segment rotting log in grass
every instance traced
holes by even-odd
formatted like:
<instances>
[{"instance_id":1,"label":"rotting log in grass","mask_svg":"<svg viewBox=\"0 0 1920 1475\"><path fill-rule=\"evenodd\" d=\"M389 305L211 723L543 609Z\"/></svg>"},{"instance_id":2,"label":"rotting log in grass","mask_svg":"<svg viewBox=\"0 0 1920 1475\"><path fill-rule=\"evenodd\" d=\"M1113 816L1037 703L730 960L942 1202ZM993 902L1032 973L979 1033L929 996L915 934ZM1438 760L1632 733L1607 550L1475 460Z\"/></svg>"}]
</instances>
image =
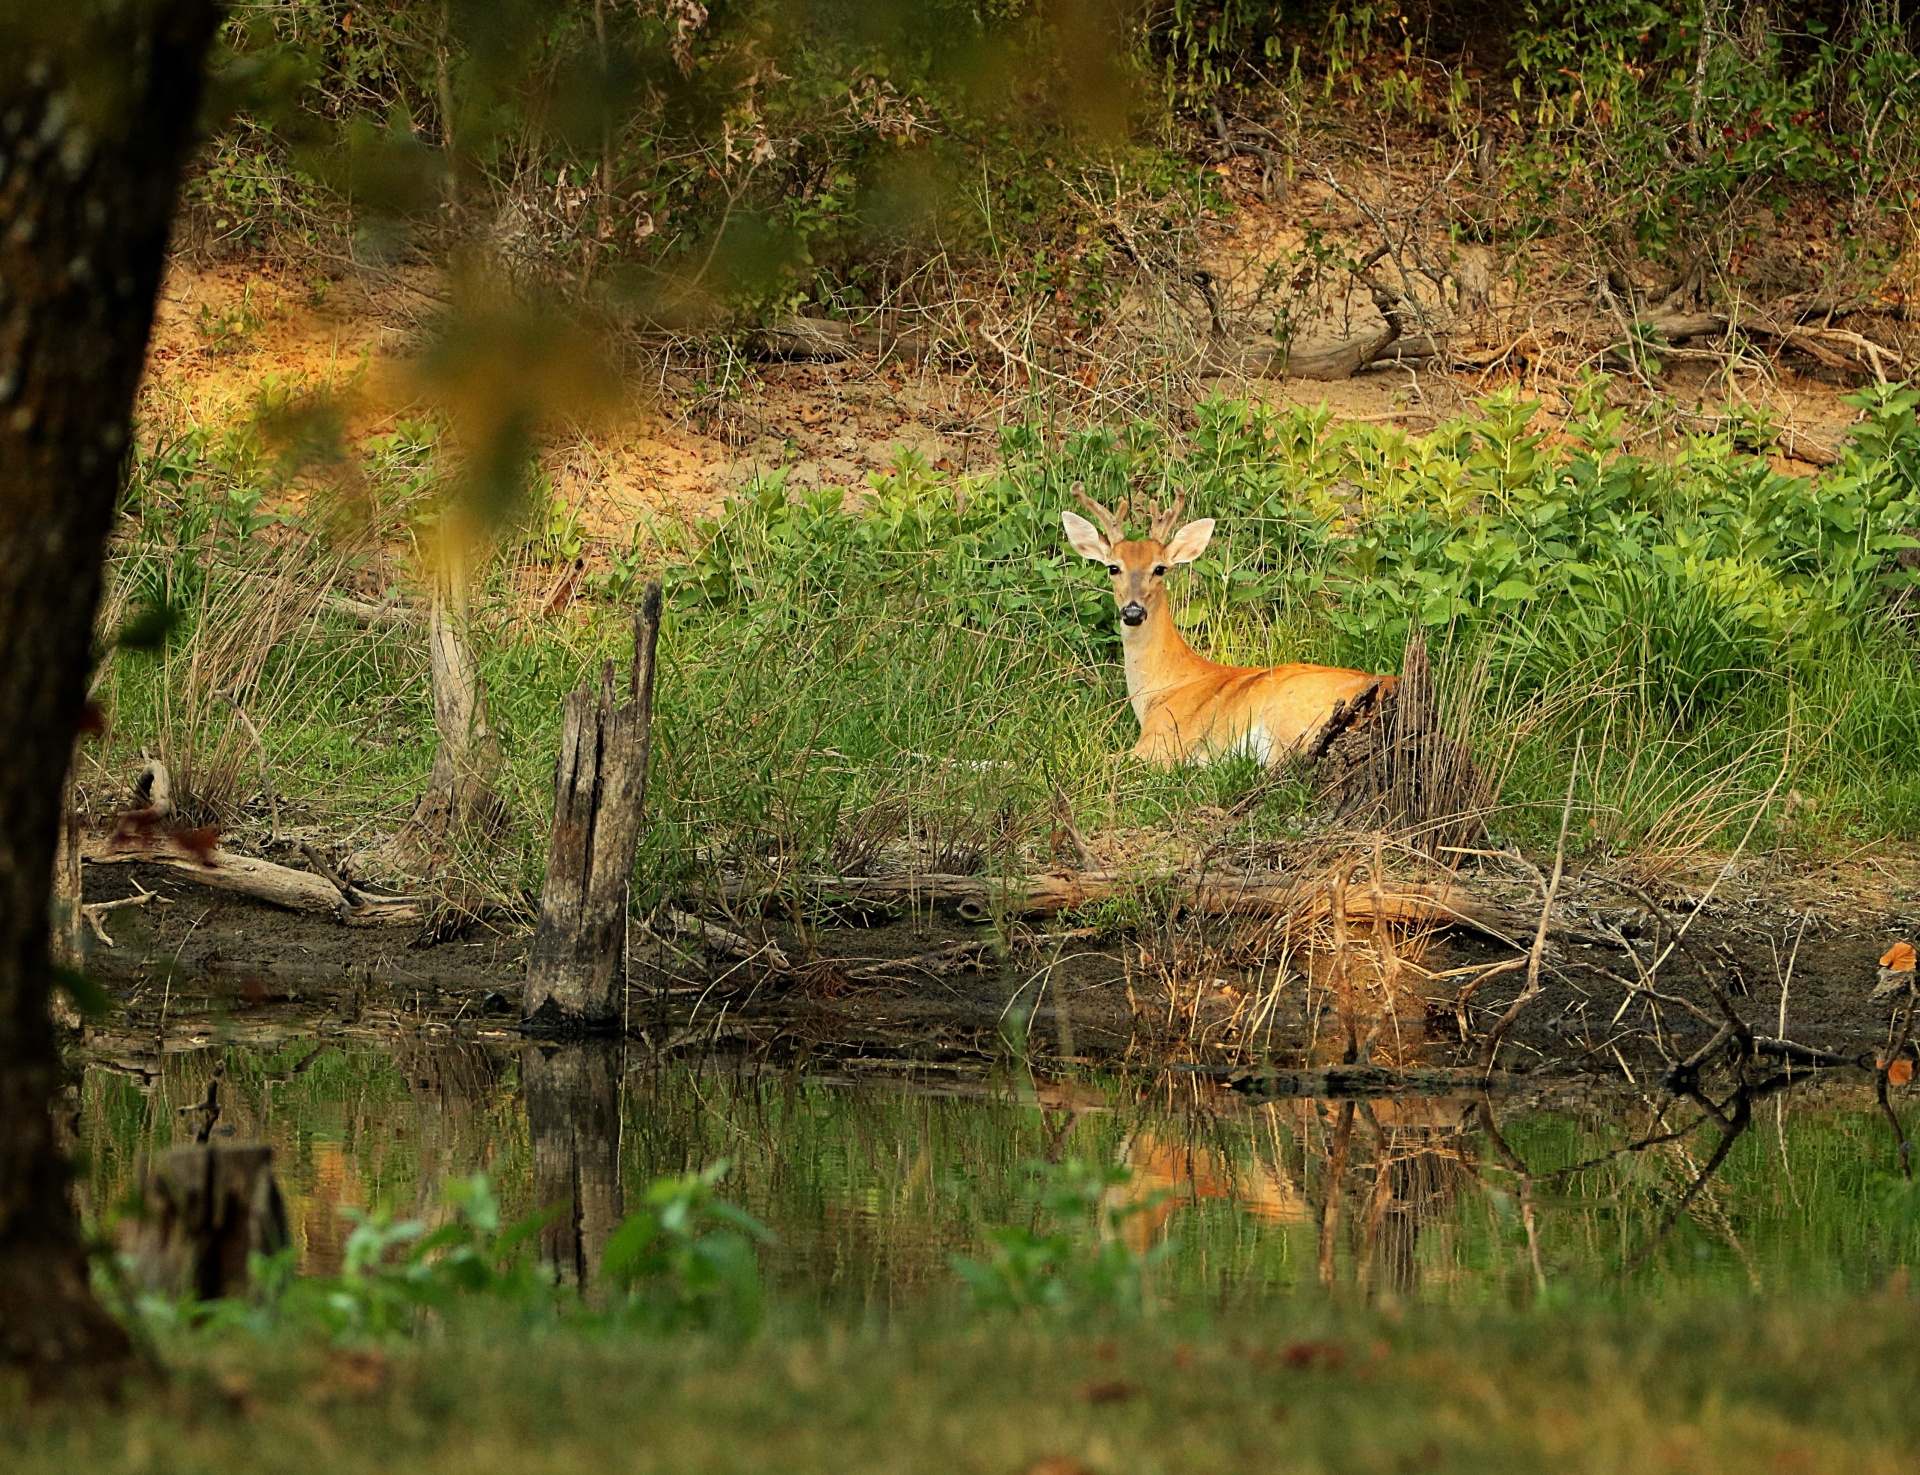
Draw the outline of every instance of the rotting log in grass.
<instances>
[{"instance_id":1,"label":"rotting log in grass","mask_svg":"<svg viewBox=\"0 0 1920 1475\"><path fill-rule=\"evenodd\" d=\"M597 693L591 681L584 682L567 697L555 783L555 802L545 882L532 946L523 1007L523 1026L534 1032L552 1034L611 1032L622 1027L629 889L644 805L651 730L655 652L661 613L661 587L650 583L636 617L628 703L621 705L615 698L612 662L606 663Z\"/></svg>"},{"instance_id":2,"label":"rotting log in grass","mask_svg":"<svg viewBox=\"0 0 1920 1475\"><path fill-rule=\"evenodd\" d=\"M427 913L423 899L371 893L356 887L343 889L322 875L214 847L200 850L170 835L158 833L134 838L111 835L89 836L81 843L81 857L90 864L149 864L162 867L196 883L237 893L292 910L332 916L349 925L364 926L419 923Z\"/></svg>"}]
</instances>

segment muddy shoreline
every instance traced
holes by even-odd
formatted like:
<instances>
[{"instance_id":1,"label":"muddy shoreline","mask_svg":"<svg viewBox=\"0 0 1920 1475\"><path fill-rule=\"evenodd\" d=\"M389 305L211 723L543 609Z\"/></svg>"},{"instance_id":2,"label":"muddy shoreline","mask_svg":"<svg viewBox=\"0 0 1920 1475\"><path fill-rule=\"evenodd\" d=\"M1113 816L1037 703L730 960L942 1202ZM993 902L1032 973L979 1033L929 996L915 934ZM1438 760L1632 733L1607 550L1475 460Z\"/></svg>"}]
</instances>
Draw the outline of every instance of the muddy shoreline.
<instances>
[{"instance_id":1,"label":"muddy shoreline","mask_svg":"<svg viewBox=\"0 0 1920 1475\"><path fill-rule=\"evenodd\" d=\"M639 928L632 942L629 1035L653 1051L743 1049L786 1061L874 1060L974 1066L1017 1052L1058 1062L1181 1062L1221 1069L1261 1062L1284 1068L1336 1065L1352 1052L1338 1010L1314 989L1311 968L1280 985L1262 1011L1249 1010L1280 974L1240 968L1198 930L1179 969L1168 968L1167 937L1082 936L1088 929L1016 930L1003 946L990 928L930 913L870 925L809 927L805 939L769 917L762 936L805 964L784 973L718 958L693 968L684 944ZM526 933L476 924L466 935L425 947L410 928L352 928L195 885L159 867L88 867L85 899L108 902L147 889L166 899L106 914L114 946L92 942L85 964L114 1000L113 1014L92 1026L104 1039L143 1036L153 1041L417 1031L516 1040ZM1879 905L1833 894L1821 909L1751 894L1702 909L1672 974L1712 979L1754 1031L1851 1056L1869 1056L1885 1038L1892 1004L1872 1001L1879 957L1893 939L1915 936L1917 909L1901 895ZM1501 1064L1515 1071L1639 1076L1662 1063L1646 1020L1620 1015L1635 960L1597 929L1652 951L1657 922L1600 906L1604 889L1569 886L1568 929L1544 955L1543 993L1516 1022ZM1359 1062L1443 1070L1474 1065L1480 1036L1522 988L1522 972L1492 976L1461 1011L1454 998L1462 970L1516 956L1508 946L1458 928L1430 939L1419 966L1438 978L1363 1031ZM1663 1018L1670 1048L1711 1033L1697 1018ZM1787 979L1786 1029L1780 1029L1782 979Z\"/></svg>"}]
</instances>

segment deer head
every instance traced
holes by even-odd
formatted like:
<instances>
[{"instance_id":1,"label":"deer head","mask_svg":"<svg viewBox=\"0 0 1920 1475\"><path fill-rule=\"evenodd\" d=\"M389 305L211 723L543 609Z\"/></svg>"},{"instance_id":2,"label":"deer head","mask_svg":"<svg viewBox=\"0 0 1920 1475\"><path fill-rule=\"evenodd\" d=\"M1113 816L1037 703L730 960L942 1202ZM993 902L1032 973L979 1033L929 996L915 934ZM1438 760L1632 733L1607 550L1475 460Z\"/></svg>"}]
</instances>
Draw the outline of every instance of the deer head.
<instances>
[{"instance_id":1,"label":"deer head","mask_svg":"<svg viewBox=\"0 0 1920 1475\"><path fill-rule=\"evenodd\" d=\"M1123 624L1131 628L1143 626L1153 614L1164 608L1166 576L1173 567L1192 562L1204 552L1216 524L1213 519L1201 519L1175 529L1184 509L1184 492L1168 507L1154 506L1147 538L1127 540L1121 515L1088 496L1080 483L1071 488L1076 498L1092 513L1098 525L1070 511L1061 516L1069 544L1086 558L1104 564L1112 579L1114 594Z\"/></svg>"}]
</instances>

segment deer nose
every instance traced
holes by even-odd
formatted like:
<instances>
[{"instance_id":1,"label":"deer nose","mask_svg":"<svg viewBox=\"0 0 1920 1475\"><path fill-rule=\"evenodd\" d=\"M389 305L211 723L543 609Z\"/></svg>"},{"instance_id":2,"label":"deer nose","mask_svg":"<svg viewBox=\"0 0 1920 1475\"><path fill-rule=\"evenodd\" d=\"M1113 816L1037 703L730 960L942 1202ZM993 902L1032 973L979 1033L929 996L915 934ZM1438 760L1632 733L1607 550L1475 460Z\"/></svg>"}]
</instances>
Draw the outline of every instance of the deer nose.
<instances>
[{"instance_id":1,"label":"deer nose","mask_svg":"<svg viewBox=\"0 0 1920 1475\"><path fill-rule=\"evenodd\" d=\"M1147 611L1144 606L1136 601L1132 601L1122 606L1120 612L1123 622L1130 627L1136 627L1142 624L1147 617Z\"/></svg>"}]
</instances>

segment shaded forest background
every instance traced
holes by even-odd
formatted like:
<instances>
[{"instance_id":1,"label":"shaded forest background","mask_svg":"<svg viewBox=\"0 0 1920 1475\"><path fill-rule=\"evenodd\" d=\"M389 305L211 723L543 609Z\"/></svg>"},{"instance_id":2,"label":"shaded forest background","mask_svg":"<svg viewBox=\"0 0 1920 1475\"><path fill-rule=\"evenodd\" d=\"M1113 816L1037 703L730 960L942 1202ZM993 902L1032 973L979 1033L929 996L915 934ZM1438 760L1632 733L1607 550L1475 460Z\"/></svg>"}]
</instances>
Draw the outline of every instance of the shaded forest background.
<instances>
[{"instance_id":1,"label":"shaded forest background","mask_svg":"<svg viewBox=\"0 0 1920 1475\"><path fill-rule=\"evenodd\" d=\"M236 8L223 34L214 132L192 183L183 243L200 256L268 251L327 270L471 253L594 307L610 324L647 336L739 330L800 313L857 320L877 309L930 313L967 296L976 309L927 326L944 352L985 350L973 329L998 298L1044 304L1025 326L1071 340L1098 331L1149 277L1209 335L1291 333L1314 292L1389 254L1435 315L1471 313L1499 294L1489 283L1531 252L1576 265L1582 293L1673 305L1795 295L1801 308L1904 310L1920 100L1914 21L1896 3L1554 3L1263 4L1242 0L756 0L497 4L495 0L272 0ZM1343 197L1327 222L1230 285L1204 262L1204 235L1243 197L1275 201L1316 180ZM1429 176L1410 199L1354 176L1355 160L1385 177Z\"/></svg>"}]
</instances>

